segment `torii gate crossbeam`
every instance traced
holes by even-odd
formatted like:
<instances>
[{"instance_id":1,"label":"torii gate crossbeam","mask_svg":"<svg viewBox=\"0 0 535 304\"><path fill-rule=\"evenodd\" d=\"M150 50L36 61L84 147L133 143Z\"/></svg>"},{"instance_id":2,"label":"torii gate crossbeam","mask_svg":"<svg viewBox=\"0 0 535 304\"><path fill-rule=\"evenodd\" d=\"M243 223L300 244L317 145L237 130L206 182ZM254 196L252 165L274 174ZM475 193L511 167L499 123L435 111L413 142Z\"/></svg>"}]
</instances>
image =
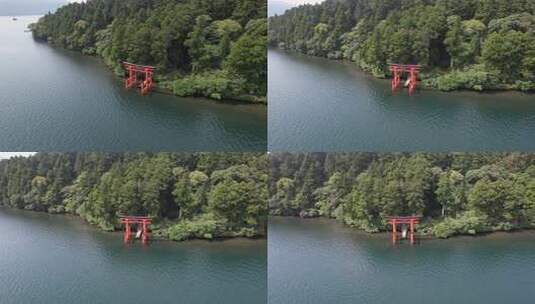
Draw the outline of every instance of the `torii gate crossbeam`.
<instances>
[{"instance_id":1,"label":"torii gate crossbeam","mask_svg":"<svg viewBox=\"0 0 535 304\"><path fill-rule=\"evenodd\" d=\"M142 95L148 94L153 88L154 84L153 79L155 67L151 66L140 65L127 62L123 62L123 65L127 73L127 76L125 80L125 88L129 89L132 88L139 87Z\"/></svg>"}]
</instances>

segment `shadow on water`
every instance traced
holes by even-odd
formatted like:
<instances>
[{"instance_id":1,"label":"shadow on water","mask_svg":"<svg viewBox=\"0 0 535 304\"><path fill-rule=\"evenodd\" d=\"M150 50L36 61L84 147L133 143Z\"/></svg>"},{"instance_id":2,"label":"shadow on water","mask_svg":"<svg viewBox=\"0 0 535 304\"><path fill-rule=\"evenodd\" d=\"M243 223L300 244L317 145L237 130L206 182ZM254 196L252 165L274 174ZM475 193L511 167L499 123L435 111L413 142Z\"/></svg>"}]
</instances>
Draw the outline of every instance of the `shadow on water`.
<instances>
[{"instance_id":1,"label":"shadow on water","mask_svg":"<svg viewBox=\"0 0 535 304\"><path fill-rule=\"evenodd\" d=\"M223 242L194 241L181 243L169 242L154 242L149 246L143 246L138 243L123 245L121 233L106 233L86 224L77 217L4 209L0 209L0 269L0 291L3 303L139 303L143 302L174 303L179 299L187 303L264 303L267 290L266 251L267 244L265 240L231 240Z\"/></svg>"},{"instance_id":2,"label":"shadow on water","mask_svg":"<svg viewBox=\"0 0 535 304\"><path fill-rule=\"evenodd\" d=\"M535 148L535 142L528 140L535 131L535 95L516 92L477 93L473 92L452 92L448 93L430 90L421 90L411 97L405 89L392 94L389 81L377 79L358 70L353 64L270 49L268 53L269 61L269 146L271 151L336 151L359 150L387 152L396 151L461 151L516 150L527 151Z\"/></svg>"},{"instance_id":3,"label":"shadow on water","mask_svg":"<svg viewBox=\"0 0 535 304\"><path fill-rule=\"evenodd\" d=\"M270 303L417 303L501 303L509 301L524 302L535 295L531 287L535 282L535 232L493 234L479 237L459 237L446 240L424 240L417 247L406 244L391 246L389 234L371 235L357 231L332 220L321 219L271 218L269 224L269 257L268 268L269 288L268 295Z\"/></svg>"}]
</instances>

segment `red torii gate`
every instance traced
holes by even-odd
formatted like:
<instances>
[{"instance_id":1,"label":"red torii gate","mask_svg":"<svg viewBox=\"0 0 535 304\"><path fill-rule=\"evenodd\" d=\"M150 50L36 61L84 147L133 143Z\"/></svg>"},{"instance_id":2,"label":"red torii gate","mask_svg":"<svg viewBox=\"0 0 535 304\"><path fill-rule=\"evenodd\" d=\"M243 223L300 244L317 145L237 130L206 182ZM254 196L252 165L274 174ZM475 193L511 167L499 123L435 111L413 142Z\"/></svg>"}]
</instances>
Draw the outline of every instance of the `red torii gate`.
<instances>
[{"instance_id":1,"label":"red torii gate","mask_svg":"<svg viewBox=\"0 0 535 304\"><path fill-rule=\"evenodd\" d=\"M136 224L141 225L141 239L143 244L148 244L149 238L150 237L149 230L149 226L151 223L151 218L144 216L120 216L121 223L125 225L124 238L124 243L129 243L132 238L132 230L130 224ZM139 232L139 227L138 230Z\"/></svg>"},{"instance_id":2,"label":"red torii gate","mask_svg":"<svg viewBox=\"0 0 535 304\"><path fill-rule=\"evenodd\" d=\"M142 95L146 95L152 90L153 86L153 78L155 67L151 66L138 65L133 63L123 62L123 65L128 74L127 78L125 80L125 88L130 89L130 88L139 87ZM142 75L141 79L138 80L138 74Z\"/></svg>"},{"instance_id":3,"label":"red torii gate","mask_svg":"<svg viewBox=\"0 0 535 304\"><path fill-rule=\"evenodd\" d=\"M418 74L420 70L421 66L419 65L414 65L394 64L390 64L390 70L392 73L392 79L391 83L392 87L392 91L396 90L400 87L401 81L401 75L406 72L409 73L409 84L408 82L409 90L409 94L413 94L416 89L417 85Z\"/></svg>"},{"instance_id":4,"label":"red torii gate","mask_svg":"<svg viewBox=\"0 0 535 304\"><path fill-rule=\"evenodd\" d=\"M410 242L411 244L415 244L415 239L414 235L415 229L415 225L419 223L421 217L419 216L389 216L388 219L389 224L392 225L392 242L395 244L397 240L397 225L401 225L405 224L410 226L409 235Z\"/></svg>"}]
</instances>

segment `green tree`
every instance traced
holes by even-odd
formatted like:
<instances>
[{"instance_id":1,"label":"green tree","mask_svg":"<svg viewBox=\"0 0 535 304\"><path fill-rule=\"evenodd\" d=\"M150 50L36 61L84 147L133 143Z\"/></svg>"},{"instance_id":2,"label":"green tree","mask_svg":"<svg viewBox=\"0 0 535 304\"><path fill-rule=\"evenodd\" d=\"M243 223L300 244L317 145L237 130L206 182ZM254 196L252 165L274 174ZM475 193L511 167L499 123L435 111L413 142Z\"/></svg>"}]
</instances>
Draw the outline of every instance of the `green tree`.
<instances>
[{"instance_id":1,"label":"green tree","mask_svg":"<svg viewBox=\"0 0 535 304\"><path fill-rule=\"evenodd\" d=\"M256 93L261 95L265 95L267 91L267 25L265 19L251 20L245 28L245 33L239 38L237 42L232 45L230 53L225 63L227 68L232 72L245 79L248 84L249 93Z\"/></svg>"},{"instance_id":2,"label":"green tree","mask_svg":"<svg viewBox=\"0 0 535 304\"><path fill-rule=\"evenodd\" d=\"M523 57L525 53L525 42L526 44L525 34L515 31L511 31L507 33L500 33L494 32L489 35L483 46L482 55L483 62L490 68L498 70L500 72L500 76L508 80L513 79L520 74Z\"/></svg>"},{"instance_id":3,"label":"green tree","mask_svg":"<svg viewBox=\"0 0 535 304\"><path fill-rule=\"evenodd\" d=\"M465 202L465 193L464 176L460 173L454 170L450 170L442 174L439 179L436 191L437 201L442 207L441 213L442 217L453 215L457 214L459 211L463 210Z\"/></svg>"}]
</instances>

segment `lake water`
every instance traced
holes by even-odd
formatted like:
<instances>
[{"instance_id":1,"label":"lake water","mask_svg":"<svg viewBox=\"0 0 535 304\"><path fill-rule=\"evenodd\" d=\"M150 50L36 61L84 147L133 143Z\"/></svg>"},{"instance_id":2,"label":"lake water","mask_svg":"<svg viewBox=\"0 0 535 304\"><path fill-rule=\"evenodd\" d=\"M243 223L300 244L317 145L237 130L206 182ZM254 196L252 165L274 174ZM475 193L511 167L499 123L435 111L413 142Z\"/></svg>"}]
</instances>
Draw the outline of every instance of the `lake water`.
<instances>
[{"instance_id":1,"label":"lake water","mask_svg":"<svg viewBox=\"0 0 535 304\"><path fill-rule=\"evenodd\" d=\"M268 298L270 304L289 303L362 303L387 304L434 303L438 304L465 303L483 304L504 303L532 303L535 295L535 232L508 234L495 234L482 237L461 237L444 240L423 240L416 247L405 244L392 246L388 235L375 236L361 233L330 220L321 219L271 218L269 224Z\"/></svg>"},{"instance_id":2,"label":"lake water","mask_svg":"<svg viewBox=\"0 0 535 304\"><path fill-rule=\"evenodd\" d=\"M103 232L83 223L79 218L20 211L0 209L0 302L4 304L27 303L198 303L266 303L267 283L266 265L267 261L267 245L265 240L252 240L238 239L219 242L193 241L180 243L168 242L153 242L148 248L136 243L130 246L123 245L122 234Z\"/></svg>"},{"instance_id":3,"label":"lake water","mask_svg":"<svg viewBox=\"0 0 535 304\"><path fill-rule=\"evenodd\" d=\"M37 17L24 16L13 22L12 17L0 17L0 65L2 69L0 76L0 151L78 151L82 150L131 151L164 150L197 151L265 151L267 143L267 107L262 105L228 104L203 99L181 98L154 93L149 96L140 96L137 91L124 89L122 80L118 79L98 58L85 56L78 53L54 48L45 43L34 41L31 34L24 32L28 24L36 21Z\"/></svg>"},{"instance_id":4,"label":"lake water","mask_svg":"<svg viewBox=\"0 0 535 304\"><path fill-rule=\"evenodd\" d=\"M534 151L535 144L535 94L507 93L484 94L472 92L460 92L446 93L428 90L422 90L409 97L406 89L392 94L389 81L376 79L356 69L354 64L341 62L270 49L268 53L269 67L269 151L371 151L380 152L403 151Z\"/></svg>"}]
</instances>

